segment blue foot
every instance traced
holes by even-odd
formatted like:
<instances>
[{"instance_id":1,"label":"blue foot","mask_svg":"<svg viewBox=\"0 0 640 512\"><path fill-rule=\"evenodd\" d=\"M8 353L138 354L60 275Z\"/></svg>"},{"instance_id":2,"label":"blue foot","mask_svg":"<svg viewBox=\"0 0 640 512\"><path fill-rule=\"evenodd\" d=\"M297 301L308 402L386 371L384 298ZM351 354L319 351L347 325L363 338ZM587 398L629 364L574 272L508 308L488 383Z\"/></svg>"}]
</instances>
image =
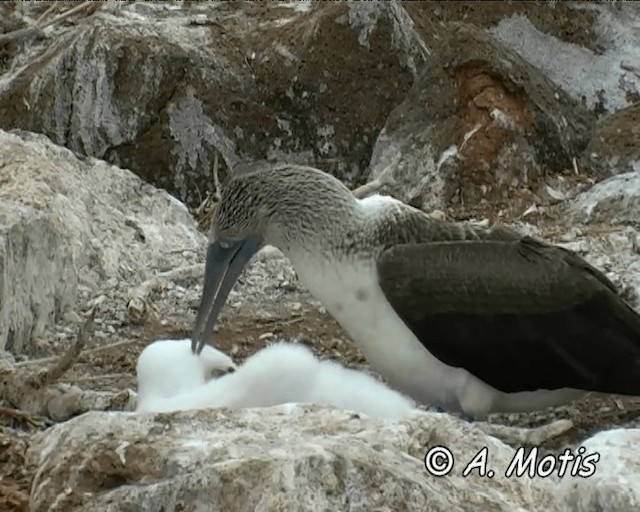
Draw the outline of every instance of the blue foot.
<instances>
[{"instance_id":1,"label":"blue foot","mask_svg":"<svg viewBox=\"0 0 640 512\"><path fill-rule=\"evenodd\" d=\"M440 413L444 413L447 411L446 410L441 402L437 401L435 401L429 406L428 410Z\"/></svg>"},{"instance_id":2,"label":"blue foot","mask_svg":"<svg viewBox=\"0 0 640 512\"><path fill-rule=\"evenodd\" d=\"M472 423L476 422L475 421L475 419L473 415L463 412L460 415L460 419L467 422Z\"/></svg>"},{"instance_id":3,"label":"blue foot","mask_svg":"<svg viewBox=\"0 0 640 512\"><path fill-rule=\"evenodd\" d=\"M440 413L446 413L448 412L440 401L433 401L428 408L429 411ZM475 419L473 415L463 412L459 413L459 418L464 421L470 423L474 423Z\"/></svg>"}]
</instances>

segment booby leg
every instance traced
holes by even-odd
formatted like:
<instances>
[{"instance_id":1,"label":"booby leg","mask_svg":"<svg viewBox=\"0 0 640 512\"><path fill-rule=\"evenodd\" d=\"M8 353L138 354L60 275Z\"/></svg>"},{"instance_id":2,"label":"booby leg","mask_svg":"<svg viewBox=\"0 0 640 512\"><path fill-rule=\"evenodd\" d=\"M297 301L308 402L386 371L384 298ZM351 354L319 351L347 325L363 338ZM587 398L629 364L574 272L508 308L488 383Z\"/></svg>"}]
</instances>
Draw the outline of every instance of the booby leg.
<instances>
[{"instance_id":1,"label":"booby leg","mask_svg":"<svg viewBox=\"0 0 640 512\"><path fill-rule=\"evenodd\" d=\"M428 406L427 410L434 412L441 413L448 413L447 409L446 409L441 401L434 401ZM473 423L475 422L475 417L473 414L467 413L463 411L459 414L459 418L466 422Z\"/></svg>"},{"instance_id":2,"label":"booby leg","mask_svg":"<svg viewBox=\"0 0 640 512\"><path fill-rule=\"evenodd\" d=\"M434 401L428 406L428 410L431 411L439 413L443 413L447 412L446 409L442 403L442 402L438 401Z\"/></svg>"},{"instance_id":3,"label":"booby leg","mask_svg":"<svg viewBox=\"0 0 640 512\"><path fill-rule=\"evenodd\" d=\"M462 420L469 423L474 423L475 421L475 417L471 414L464 412L462 412L459 417Z\"/></svg>"}]
</instances>

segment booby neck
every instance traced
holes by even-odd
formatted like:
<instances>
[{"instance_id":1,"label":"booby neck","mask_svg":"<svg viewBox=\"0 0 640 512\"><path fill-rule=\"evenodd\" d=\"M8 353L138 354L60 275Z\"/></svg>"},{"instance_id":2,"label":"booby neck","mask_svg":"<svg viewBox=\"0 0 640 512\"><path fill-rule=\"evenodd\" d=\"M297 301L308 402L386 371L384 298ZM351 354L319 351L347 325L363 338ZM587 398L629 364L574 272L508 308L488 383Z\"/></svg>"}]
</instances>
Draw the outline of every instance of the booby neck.
<instances>
[{"instance_id":1,"label":"booby neck","mask_svg":"<svg viewBox=\"0 0 640 512\"><path fill-rule=\"evenodd\" d=\"M227 186L211 235L213 239L239 238L244 234L237 231L259 231L264 244L274 245L287 256L303 252L309 252L331 259L341 256L355 256L369 252L376 243L371 235L383 210L375 211L375 199L359 200L336 178L311 168L299 166L273 167L234 177Z\"/></svg>"},{"instance_id":2,"label":"booby neck","mask_svg":"<svg viewBox=\"0 0 640 512\"><path fill-rule=\"evenodd\" d=\"M283 165L264 168L232 178L225 190L211 235L212 239L237 239L249 232L259 232L264 243L276 247L289 257L306 252L332 260L374 258L383 250L400 243L415 243L425 240L455 240L484 238L487 229L465 224L441 222L430 218L423 212L389 196L374 195L359 199L337 178L313 168L293 165Z\"/></svg>"},{"instance_id":3,"label":"booby neck","mask_svg":"<svg viewBox=\"0 0 640 512\"><path fill-rule=\"evenodd\" d=\"M205 284L192 338L194 351L200 351L205 343L210 343L214 324L234 283L253 255L264 245L271 245L279 249L290 259L298 273L308 276L314 272L308 268L318 266L330 266L338 262L353 263L366 262L366 267L373 267L383 251L394 246L429 241L475 239L485 237L483 228L433 221L423 212L387 196L374 196L359 200L335 177L313 168L293 165L267 166L251 172L236 175L225 185L212 230L205 268ZM310 279L302 279L308 285Z\"/></svg>"}]
</instances>

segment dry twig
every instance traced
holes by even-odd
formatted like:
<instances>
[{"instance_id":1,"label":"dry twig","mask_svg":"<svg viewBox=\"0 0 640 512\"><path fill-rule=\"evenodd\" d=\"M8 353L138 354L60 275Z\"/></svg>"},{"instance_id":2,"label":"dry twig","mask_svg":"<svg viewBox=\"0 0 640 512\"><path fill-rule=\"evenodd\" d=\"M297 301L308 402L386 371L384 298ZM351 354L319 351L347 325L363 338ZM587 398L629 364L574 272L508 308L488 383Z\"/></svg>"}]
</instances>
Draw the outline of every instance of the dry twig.
<instances>
[{"instance_id":1,"label":"dry twig","mask_svg":"<svg viewBox=\"0 0 640 512\"><path fill-rule=\"evenodd\" d=\"M137 342L136 340L123 340L108 345L104 345L96 348L84 351L80 354L80 358L102 352L128 345L133 344ZM39 359L24 361L16 364L15 367L21 367L39 365L45 364L59 359L58 355Z\"/></svg>"},{"instance_id":2,"label":"dry twig","mask_svg":"<svg viewBox=\"0 0 640 512\"><path fill-rule=\"evenodd\" d=\"M519 446L524 445L535 446L539 446L550 440L560 436L572 430L574 426L572 421L567 419L560 419L549 424L533 428L522 428L482 422L478 422L476 426L488 435L499 439L512 446Z\"/></svg>"},{"instance_id":3,"label":"dry twig","mask_svg":"<svg viewBox=\"0 0 640 512\"><path fill-rule=\"evenodd\" d=\"M93 1L86 1L74 7L50 20L47 22L41 24L37 23L34 26L21 29L4 34L0 34L0 45L20 40L36 34L40 32L45 28L59 22L64 19L70 16L93 6L95 9L96 5ZM38 23L52 10L54 6L52 6L38 19ZM100 8L99 3L97 8Z\"/></svg>"},{"instance_id":4,"label":"dry twig","mask_svg":"<svg viewBox=\"0 0 640 512\"><path fill-rule=\"evenodd\" d=\"M49 368L39 372L31 378L29 383L38 389L58 381L68 370L78 358L88 339L92 336L95 329L94 319L95 313L93 309L89 317L81 327L76 338L75 342L71 347L62 357L56 358L55 364Z\"/></svg>"},{"instance_id":5,"label":"dry twig","mask_svg":"<svg viewBox=\"0 0 640 512\"><path fill-rule=\"evenodd\" d=\"M12 408L0 406L0 418L10 418L24 425L35 428L41 428L50 425L51 423L47 418L33 415L27 412Z\"/></svg>"},{"instance_id":6,"label":"dry twig","mask_svg":"<svg viewBox=\"0 0 640 512\"><path fill-rule=\"evenodd\" d=\"M93 313L81 328L75 343L62 357L37 361L40 365L52 359L54 363L48 368L32 370L13 367L4 360L0 360L0 399L4 400L20 411L33 417L51 418L55 421L63 421L73 416L89 410L121 409L130 407L131 393L127 390L119 393L86 391L74 386L57 382L79 357L83 348L94 329ZM92 352L113 348L113 346L101 347Z\"/></svg>"}]
</instances>

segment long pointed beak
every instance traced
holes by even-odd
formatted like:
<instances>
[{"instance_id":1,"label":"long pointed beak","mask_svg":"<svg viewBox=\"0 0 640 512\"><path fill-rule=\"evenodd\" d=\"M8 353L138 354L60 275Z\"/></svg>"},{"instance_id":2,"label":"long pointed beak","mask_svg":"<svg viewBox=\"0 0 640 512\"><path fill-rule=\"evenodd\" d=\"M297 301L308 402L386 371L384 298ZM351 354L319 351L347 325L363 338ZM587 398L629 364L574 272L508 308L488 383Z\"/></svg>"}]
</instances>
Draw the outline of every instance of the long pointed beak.
<instances>
[{"instance_id":1,"label":"long pointed beak","mask_svg":"<svg viewBox=\"0 0 640 512\"><path fill-rule=\"evenodd\" d=\"M209 245L206 259L203 294L197 315L192 338L191 349L196 354L200 354L205 345L212 341L212 332L219 315L232 288L245 266L260 247L262 243L260 237L250 236L226 248L222 247L219 242L215 241Z\"/></svg>"}]
</instances>

